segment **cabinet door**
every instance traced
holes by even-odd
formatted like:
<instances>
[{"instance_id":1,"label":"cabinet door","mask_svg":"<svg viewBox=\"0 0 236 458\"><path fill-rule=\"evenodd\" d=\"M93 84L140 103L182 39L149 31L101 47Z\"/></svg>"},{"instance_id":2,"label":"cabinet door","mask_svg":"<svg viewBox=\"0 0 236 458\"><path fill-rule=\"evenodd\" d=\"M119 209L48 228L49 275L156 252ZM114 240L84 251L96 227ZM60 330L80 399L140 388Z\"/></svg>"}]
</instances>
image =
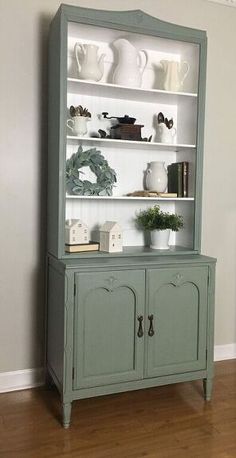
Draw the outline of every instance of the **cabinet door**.
<instances>
[{"instance_id":1,"label":"cabinet door","mask_svg":"<svg viewBox=\"0 0 236 458\"><path fill-rule=\"evenodd\" d=\"M89 387L140 379L143 375L143 336L138 337L139 323L138 318L144 315L145 287L145 271L108 271L106 272L80 273L76 275L77 291L75 309L75 371L74 388Z\"/></svg>"},{"instance_id":2,"label":"cabinet door","mask_svg":"<svg viewBox=\"0 0 236 458\"><path fill-rule=\"evenodd\" d=\"M148 322L150 331L150 318L153 314L153 322L154 336L149 336L146 332L146 361L145 376L149 377L179 373L204 369L206 366L206 340L207 318L207 298L208 268L204 266L202 267L195 267L175 269L163 269L149 270L147 278L148 292Z\"/></svg>"}]
</instances>

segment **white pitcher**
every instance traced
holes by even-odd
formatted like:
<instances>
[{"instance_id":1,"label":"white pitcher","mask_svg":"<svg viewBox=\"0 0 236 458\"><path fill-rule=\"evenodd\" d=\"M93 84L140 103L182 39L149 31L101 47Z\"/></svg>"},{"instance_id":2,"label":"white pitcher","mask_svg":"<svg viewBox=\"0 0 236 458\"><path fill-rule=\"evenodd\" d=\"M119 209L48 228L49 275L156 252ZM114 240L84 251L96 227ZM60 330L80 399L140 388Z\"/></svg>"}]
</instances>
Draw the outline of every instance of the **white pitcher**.
<instances>
[{"instance_id":1,"label":"white pitcher","mask_svg":"<svg viewBox=\"0 0 236 458\"><path fill-rule=\"evenodd\" d=\"M72 131L74 135L82 136L86 134L87 132L87 123L90 119L89 117L81 116L76 116L67 120L67 127ZM69 124L71 123L72 125Z\"/></svg>"},{"instance_id":2,"label":"white pitcher","mask_svg":"<svg viewBox=\"0 0 236 458\"><path fill-rule=\"evenodd\" d=\"M128 40L123 38L119 38L113 42L114 47L118 50L119 54L119 59L118 64L114 72L113 79L113 83L120 85L123 85L131 87L140 87L142 83L142 77L144 70L146 67L148 58L145 50L138 51Z\"/></svg>"},{"instance_id":3,"label":"white pitcher","mask_svg":"<svg viewBox=\"0 0 236 458\"><path fill-rule=\"evenodd\" d=\"M99 47L97 45L76 43L74 49L75 54L78 67L79 74L79 78L92 81L98 81L102 78L104 71L104 60L105 54L102 54L98 59L98 51ZM82 55L79 60L79 55L78 50Z\"/></svg>"},{"instance_id":4,"label":"white pitcher","mask_svg":"<svg viewBox=\"0 0 236 458\"><path fill-rule=\"evenodd\" d=\"M179 62L175 61L161 60L160 63L164 73L164 89L168 91L172 91L177 92L182 89L183 84L189 72L190 68L190 64L186 61Z\"/></svg>"},{"instance_id":5,"label":"white pitcher","mask_svg":"<svg viewBox=\"0 0 236 458\"><path fill-rule=\"evenodd\" d=\"M150 191L165 192L167 187L167 171L164 165L166 163L159 161L153 161L152 163L151 161L146 172L146 189Z\"/></svg>"},{"instance_id":6,"label":"white pitcher","mask_svg":"<svg viewBox=\"0 0 236 458\"><path fill-rule=\"evenodd\" d=\"M157 138L158 142L171 144L174 142L176 134L176 130L173 126L170 130L165 124L166 123L159 123L157 127Z\"/></svg>"}]
</instances>

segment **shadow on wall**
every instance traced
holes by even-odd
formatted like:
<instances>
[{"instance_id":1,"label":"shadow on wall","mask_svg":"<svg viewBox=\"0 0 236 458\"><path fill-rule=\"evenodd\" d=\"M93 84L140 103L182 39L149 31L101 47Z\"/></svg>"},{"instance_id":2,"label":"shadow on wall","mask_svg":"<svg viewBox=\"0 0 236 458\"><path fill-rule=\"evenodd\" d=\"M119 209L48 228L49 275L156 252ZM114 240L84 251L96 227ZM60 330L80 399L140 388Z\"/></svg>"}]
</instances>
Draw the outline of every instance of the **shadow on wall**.
<instances>
[{"instance_id":1,"label":"shadow on wall","mask_svg":"<svg viewBox=\"0 0 236 458\"><path fill-rule=\"evenodd\" d=\"M46 219L47 211L47 169L48 147L48 45L49 27L53 16L42 14L39 18L37 34L38 34L38 60L36 61L39 71L38 100L38 107L39 111L38 115L39 123L38 129L39 147L38 165L39 183L38 195L40 199L38 209L38 221L39 225L37 245L37 258L39 262L38 268L35 274L35 288L33 289L35 296L33 301L35 308L32 317L32 342L34 343L31 348L32 353L30 356L36 367L44 366L45 356L45 327L46 301L46 233L47 223Z\"/></svg>"}]
</instances>

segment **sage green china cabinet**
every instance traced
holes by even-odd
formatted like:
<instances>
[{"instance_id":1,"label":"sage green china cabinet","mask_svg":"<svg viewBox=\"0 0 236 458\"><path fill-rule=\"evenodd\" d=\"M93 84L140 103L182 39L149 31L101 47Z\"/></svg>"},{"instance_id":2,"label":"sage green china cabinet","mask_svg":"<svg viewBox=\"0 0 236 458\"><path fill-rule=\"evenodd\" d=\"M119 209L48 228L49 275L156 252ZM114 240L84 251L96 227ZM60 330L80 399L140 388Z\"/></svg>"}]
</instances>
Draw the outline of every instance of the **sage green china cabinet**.
<instances>
[{"instance_id":1,"label":"sage green china cabinet","mask_svg":"<svg viewBox=\"0 0 236 458\"><path fill-rule=\"evenodd\" d=\"M201 206L206 60L206 36L205 32L163 22L140 11L113 12L61 5L51 25L49 49L49 129L48 194L48 303L47 326L47 375L57 386L62 398L64 428L70 425L72 400L186 381L203 379L203 392L208 401L211 396L213 370L213 336L215 259L201 255ZM66 162L80 147L80 151L98 149L116 174L117 182L110 194L94 195L90 193L70 194L66 184ZM123 230L123 251L116 253L96 251L77 253L65 252L65 221L69 219L80 219L89 227L89 236L92 241L97 229L107 220L117 221ZM143 188L143 174L150 161L164 161L167 167L170 163L187 161L189 165L188 195L184 197L161 197L127 196L130 192ZM170 250L153 250L148 247L148 242L135 226L134 218L137 211L147 208L156 203L165 211L175 212L183 216L184 228L172 235ZM113 75L120 57L113 45L120 37L128 40L139 51L143 50L146 57L145 70L141 69L143 83L138 87L114 82ZM121 140L93 135L100 129L109 132L110 120L101 116L104 111L111 116L132 115L142 127L142 138L152 137L151 141ZM99 81L81 78L74 51L76 45L96 45L99 61L104 63ZM159 63L163 61L187 61L188 73L182 87L175 91L164 89ZM77 135L67 128L70 105L86 107L91 114L85 136ZM177 133L174 143L160 143L156 135L156 118L160 111L168 118L173 118ZM84 177L90 180L88 168L84 167Z\"/></svg>"}]
</instances>

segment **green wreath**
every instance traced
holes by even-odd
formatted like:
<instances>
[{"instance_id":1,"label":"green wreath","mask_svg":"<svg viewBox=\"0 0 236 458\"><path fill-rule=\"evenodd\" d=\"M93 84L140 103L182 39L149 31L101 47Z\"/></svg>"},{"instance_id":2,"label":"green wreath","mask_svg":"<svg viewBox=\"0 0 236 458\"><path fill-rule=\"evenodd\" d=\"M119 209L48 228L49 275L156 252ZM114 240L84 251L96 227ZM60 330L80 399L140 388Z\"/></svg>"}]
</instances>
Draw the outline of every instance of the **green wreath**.
<instances>
[{"instance_id":1,"label":"green wreath","mask_svg":"<svg viewBox=\"0 0 236 458\"><path fill-rule=\"evenodd\" d=\"M66 186L68 194L73 195L84 195L88 196L92 195L101 196L112 196L112 189L116 181L116 173L108 164L101 152L95 148L93 148L83 151L82 145L80 145L77 152L73 154L66 162ZM97 179L96 183L93 183L87 180L82 180L80 175L84 173L80 169L85 166L89 166L91 171L96 175Z\"/></svg>"}]
</instances>

